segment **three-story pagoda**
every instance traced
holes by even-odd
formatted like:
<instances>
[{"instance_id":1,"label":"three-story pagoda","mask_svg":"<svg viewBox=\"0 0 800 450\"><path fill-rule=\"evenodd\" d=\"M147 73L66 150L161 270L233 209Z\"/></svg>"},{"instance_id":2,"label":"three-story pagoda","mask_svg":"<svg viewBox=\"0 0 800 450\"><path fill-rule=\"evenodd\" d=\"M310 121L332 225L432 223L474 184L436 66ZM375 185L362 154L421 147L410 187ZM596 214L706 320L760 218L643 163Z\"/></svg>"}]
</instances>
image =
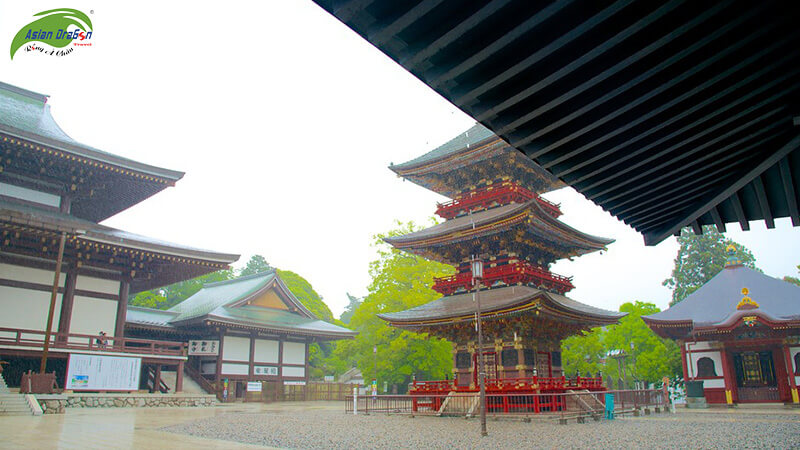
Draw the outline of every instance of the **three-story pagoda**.
<instances>
[{"instance_id":1,"label":"three-story pagoda","mask_svg":"<svg viewBox=\"0 0 800 450\"><path fill-rule=\"evenodd\" d=\"M436 213L446 220L438 225L405 235L385 239L395 248L457 267L455 275L435 279L432 288L444 295L440 299L409 310L378 315L393 326L446 338L454 344L454 374L452 382L414 382L411 393L430 392L473 391L477 389L477 367L480 354L485 361L488 392L528 391L535 392L557 392L569 389L602 389L601 378L566 379L562 369L560 341L588 328L616 323L624 314L604 310L581 303L564 296L573 286L571 278L552 273L549 266L555 261L605 249L614 240L588 235L557 220L561 213L559 206L538 195L562 187L562 183L480 124L421 157L389 168L400 176L453 199L438 205ZM485 263L480 288L481 316L483 320L484 349L477 350L475 286L470 267L472 259L480 259Z\"/></svg>"}]
</instances>

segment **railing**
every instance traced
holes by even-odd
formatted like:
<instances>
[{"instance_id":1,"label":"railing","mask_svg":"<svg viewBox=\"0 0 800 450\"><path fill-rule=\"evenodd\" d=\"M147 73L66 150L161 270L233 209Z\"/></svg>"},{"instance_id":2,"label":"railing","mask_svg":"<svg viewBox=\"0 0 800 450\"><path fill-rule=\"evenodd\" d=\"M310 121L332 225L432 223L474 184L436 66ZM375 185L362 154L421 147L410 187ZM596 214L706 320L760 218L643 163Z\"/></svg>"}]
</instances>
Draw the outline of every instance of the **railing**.
<instances>
[{"instance_id":1,"label":"railing","mask_svg":"<svg viewBox=\"0 0 800 450\"><path fill-rule=\"evenodd\" d=\"M490 286L499 281L509 285L520 283L531 283L540 288L557 292L563 294L574 288L571 278L555 274L544 268L532 265L526 261L516 261L516 262L484 268L483 285ZM460 289L468 290L472 288L472 275L468 272L461 272L450 276L434 278L432 289L445 295L451 295Z\"/></svg>"},{"instance_id":2,"label":"railing","mask_svg":"<svg viewBox=\"0 0 800 450\"><path fill-rule=\"evenodd\" d=\"M668 407L668 400L661 389L655 390L634 390L556 393L497 394L487 392L486 397L487 414L493 415L536 414L551 414L555 417L596 415L604 412L606 393L614 397L614 409L616 413L627 412L648 407ZM352 395L345 398L345 413L353 413L355 409L358 414L381 413L391 413L425 415L449 415L474 416L479 414L479 402L477 393L450 393L452 394L403 395L358 396L355 403Z\"/></svg>"},{"instance_id":3,"label":"railing","mask_svg":"<svg viewBox=\"0 0 800 450\"><path fill-rule=\"evenodd\" d=\"M206 393L216 395L221 398L221 396L217 389L215 384L206 379L203 375L188 363L184 368L186 373L193 380L203 389Z\"/></svg>"},{"instance_id":4,"label":"railing","mask_svg":"<svg viewBox=\"0 0 800 450\"><path fill-rule=\"evenodd\" d=\"M462 213L466 213L478 209L485 209L495 205L505 205L512 202L523 203L535 199L544 210L553 217L558 217L562 214L558 205L552 203L523 187L507 181L500 184L483 187L473 190L447 202L437 204L436 214L445 219L452 219Z\"/></svg>"},{"instance_id":5,"label":"railing","mask_svg":"<svg viewBox=\"0 0 800 450\"><path fill-rule=\"evenodd\" d=\"M525 391L529 392L538 391L592 390L597 391L603 390L603 380L599 377L577 377L569 378L563 377L534 377L520 378L486 379L486 392L503 393L517 391ZM430 381L415 381L410 384L409 395L424 395L429 393L445 395L449 392L475 392L477 388L472 388L465 386L457 386L453 380L434 380Z\"/></svg>"},{"instance_id":6,"label":"railing","mask_svg":"<svg viewBox=\"0 0 800 450\"><path fill-rule=\"evenodd\" d=\"M74 350L148 354L158 356L185 356L187 351L187 344L180 342L106 336L90 335L71 333L51 333L50 349L63 349ZM11 345L23 347L42 348L45 335L44 331L0 327L0 345Z\"/></svg>"}]
</instances>

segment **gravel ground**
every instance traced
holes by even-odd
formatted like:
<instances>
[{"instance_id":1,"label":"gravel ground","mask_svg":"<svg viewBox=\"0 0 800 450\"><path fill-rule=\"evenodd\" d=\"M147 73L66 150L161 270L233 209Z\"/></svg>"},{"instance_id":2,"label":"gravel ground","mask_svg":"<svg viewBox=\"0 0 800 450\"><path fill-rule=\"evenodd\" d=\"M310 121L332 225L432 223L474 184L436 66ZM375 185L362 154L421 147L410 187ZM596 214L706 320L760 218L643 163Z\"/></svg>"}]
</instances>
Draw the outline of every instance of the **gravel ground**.
<instances>
[{"instance_id":1,"label":"gravel ground","mask_svg":"<svg viewBox=\"0 0 800 450\"><path fill-rule=\"evenodd\" d=\"M781 412L753 414L742 410L731 413L692 412L680 409L677 414L663 414L580 424L559 425L552 422L488 421L489 436L481 438L479 434L479 422L474 419L387 415L346 415L340 410L294 410L286 411L266 409L262 412L229 412L215 417L162 428L166 431L282 448L316 449L387 448L432 449L439 448L487 448L491 449L552 448L800 448L800 415L792 412Z\"/></svg>"}]
</instances>

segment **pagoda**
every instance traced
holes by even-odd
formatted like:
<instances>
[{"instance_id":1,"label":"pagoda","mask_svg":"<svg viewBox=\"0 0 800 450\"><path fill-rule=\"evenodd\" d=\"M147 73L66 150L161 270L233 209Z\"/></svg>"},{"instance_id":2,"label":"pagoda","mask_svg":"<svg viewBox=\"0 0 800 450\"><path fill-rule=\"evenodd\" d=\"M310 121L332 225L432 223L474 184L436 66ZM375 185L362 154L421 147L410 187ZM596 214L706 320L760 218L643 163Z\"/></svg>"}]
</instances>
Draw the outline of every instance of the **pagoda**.
<instances>
[{"instance_id":1,"label":"pagoda","mask_svg":"<svg viewBox=\"0 0 800 450\"><path fill-rule=\"evenodd\" d=\"M562 369L560 345L562 339L593 327L613 324L625 314L604 310L580 303L565 296L573 287L571 278L552 273L549 266L555 261L605 249L614 240L588 235L559 221L561 208L538 195L562 187L562 183L484 127L478 124L449 142L414 160L389 167L400 176L452 199L438 205L436 213L446 221L423 230L385 240L395 248L454 266L455 275L435 279L432 288L444 296L439 299L409 310L378 315L391 325L448 339L454 344L454 379L442 381L415 381L410 393L444 393L477 390L478 357L485 359L487 392L563 392L569 389L603 389L601 377L567 378ZM479 291L485 348L477 349L475 286L470 267L472 259L481 259L484 267Z\"/></svg>"}]
</instances>

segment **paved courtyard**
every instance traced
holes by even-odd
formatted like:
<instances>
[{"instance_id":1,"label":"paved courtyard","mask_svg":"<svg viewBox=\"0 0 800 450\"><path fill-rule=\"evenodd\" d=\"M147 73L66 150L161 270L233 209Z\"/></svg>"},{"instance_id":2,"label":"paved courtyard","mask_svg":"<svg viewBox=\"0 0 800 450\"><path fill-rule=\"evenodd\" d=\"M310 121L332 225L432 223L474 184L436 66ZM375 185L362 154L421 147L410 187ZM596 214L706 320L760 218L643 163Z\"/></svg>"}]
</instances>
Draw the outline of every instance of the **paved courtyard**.
<instances>
[{"instance_id":1,"label":"paved courtyard","mask_svg":"<svg viewBox=\"0 0 800 450\"><path fill-rule=\"evenodd\" d=\"M206 408L115 409L74 409L61 416L23 417L0 417L0 448L232 448L383 448L678 448L800 448L800 410L752 408L740 408L734 411L713 409L696 412L680 409L676 415L656 415L596 423L560 425L540 422L489 421L489 437L478 437L478 421L459 418L448 418L371 415L344 415L342 404L331 402L252 404Z\"/></svg>"}]
</instances>

